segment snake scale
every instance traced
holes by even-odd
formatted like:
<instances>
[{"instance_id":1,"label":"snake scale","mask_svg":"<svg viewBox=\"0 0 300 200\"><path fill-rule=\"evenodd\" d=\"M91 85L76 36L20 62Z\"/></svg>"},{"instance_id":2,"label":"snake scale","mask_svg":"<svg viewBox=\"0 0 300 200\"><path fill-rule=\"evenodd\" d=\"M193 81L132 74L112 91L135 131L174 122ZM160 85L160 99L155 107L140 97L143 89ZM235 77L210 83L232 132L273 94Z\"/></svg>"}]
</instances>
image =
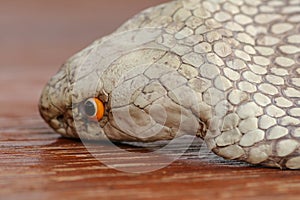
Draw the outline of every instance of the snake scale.
<instances>
[{"instance_id":1,"label":"snake scale","mask_svg":"<svg viewBox=\"0 0 300 200\"><path fill-rule=\"evenodd\" d=\"M98 40L88 47L70 58L44 88L39 105L40 112L45 121L57 132L65 136L93 140L100 140L106 137L114 141L129 141L150 142L160 140L169 140L187 134L201 137L215 154L227 159L245 161L249 163L285 169L300 169L300 0L175 0L143 11L126 22L112 34Z\"/></svg>"}]
</instances>

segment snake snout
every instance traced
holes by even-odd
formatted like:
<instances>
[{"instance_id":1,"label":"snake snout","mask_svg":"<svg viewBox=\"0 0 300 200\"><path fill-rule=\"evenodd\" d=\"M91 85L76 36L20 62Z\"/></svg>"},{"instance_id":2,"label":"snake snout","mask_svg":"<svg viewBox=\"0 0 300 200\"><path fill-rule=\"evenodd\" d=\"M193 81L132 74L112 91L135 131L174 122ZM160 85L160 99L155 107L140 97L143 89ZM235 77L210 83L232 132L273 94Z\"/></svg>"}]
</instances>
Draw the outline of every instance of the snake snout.
<instances>
[{"instance_id":1,"label":"snake snout","mask_svg":"<svg viewBox=\"0 0 300 200\"><path fill-rule=\"evenodd\" d=\"M41 97L40 96L39 109L40 113L43 118L50 126L52 128L57 132L62 133L60 134L66 135L66 132L68 125L66 118L70 105L72 105L69 96L68 78L63 67L47 84L43 90Z\"/></svg>"}]
</instances>

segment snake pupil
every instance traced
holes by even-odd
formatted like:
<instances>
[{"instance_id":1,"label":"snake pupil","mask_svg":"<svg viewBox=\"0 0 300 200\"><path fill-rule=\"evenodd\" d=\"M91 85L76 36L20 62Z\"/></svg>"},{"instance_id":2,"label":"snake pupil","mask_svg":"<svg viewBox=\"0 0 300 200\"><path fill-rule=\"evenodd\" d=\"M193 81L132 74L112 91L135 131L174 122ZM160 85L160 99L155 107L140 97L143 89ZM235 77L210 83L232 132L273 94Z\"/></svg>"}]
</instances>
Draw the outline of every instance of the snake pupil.
<instances>
[{"instance_id":1,"label":"snake pupil","mask_svg":"<svg viewBox=\"0 0 300 200\"><path fill-rule=\"evenodd\" d=\"M96 112L96 110L94 104L91 102L89 101L85 103L84 107L85 113L89 116L94 116Z\"/></svg>"}]
</instances>

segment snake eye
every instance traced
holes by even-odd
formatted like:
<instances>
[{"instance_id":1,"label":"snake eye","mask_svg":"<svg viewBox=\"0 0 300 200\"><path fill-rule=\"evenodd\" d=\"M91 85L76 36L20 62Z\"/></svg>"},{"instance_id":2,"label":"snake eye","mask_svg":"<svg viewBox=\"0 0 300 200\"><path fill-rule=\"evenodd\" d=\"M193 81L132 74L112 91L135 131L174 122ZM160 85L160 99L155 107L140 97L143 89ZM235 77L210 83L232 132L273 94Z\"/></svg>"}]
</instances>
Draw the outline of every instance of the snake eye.
<instances>
[{"instance_id":1,"label":"snake eye","mask_svg":"<svg viewBox=\"0 0 300 200\"><path fill-rule=\"evenodd\" d=\"M103 118L105 109L103 103L97 98L91 98L87 100L86 100L83 107L85 114L91 119L98 120L98 121L102 119Z\"/></svg>"}]
</instances>

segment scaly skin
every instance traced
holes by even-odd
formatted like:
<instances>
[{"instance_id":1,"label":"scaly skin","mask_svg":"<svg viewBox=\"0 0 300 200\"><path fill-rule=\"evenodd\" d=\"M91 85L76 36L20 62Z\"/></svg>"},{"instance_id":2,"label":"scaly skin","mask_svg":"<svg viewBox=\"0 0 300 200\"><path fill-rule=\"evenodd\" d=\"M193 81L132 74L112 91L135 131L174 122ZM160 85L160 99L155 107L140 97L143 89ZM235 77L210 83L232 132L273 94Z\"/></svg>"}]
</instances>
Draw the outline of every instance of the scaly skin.
<instances>
[{"instance_id":1,"label":"scaly skin","mask_svg":"<svg viewBox=\"0 0 300 200\"><path fill-rule=\"evenodd\" d=\"M296 169L300 168L300 25L300 0L277 1L263 0L177 0L146 10L132 18L111 35L96 41L90 46L68 60L57 74L49 81L42 94L39 107L41 114L47 123L60 134L69 137L80 137L84 139L100 140L106 137L118 141L140 141L147 142L173 138L186 134L197 135L204 139L213 152L225 158L245 161L250 163L283 168ZM89 97L97 97L105 103L105 117L98 122L86 120L79 106Z\"/></svg>"}]
</instances>

